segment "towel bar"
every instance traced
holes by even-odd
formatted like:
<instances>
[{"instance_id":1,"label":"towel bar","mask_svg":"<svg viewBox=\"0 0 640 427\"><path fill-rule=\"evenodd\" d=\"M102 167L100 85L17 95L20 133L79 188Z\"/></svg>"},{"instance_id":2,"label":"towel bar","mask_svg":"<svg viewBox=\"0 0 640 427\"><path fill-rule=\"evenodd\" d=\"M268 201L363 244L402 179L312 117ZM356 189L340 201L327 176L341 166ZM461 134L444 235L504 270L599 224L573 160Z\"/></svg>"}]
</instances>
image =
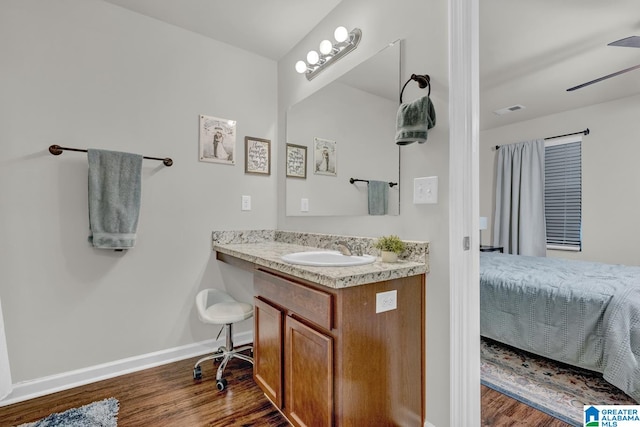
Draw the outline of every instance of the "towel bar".
<instances>
[{"instance_id":1,"label":"towel bar","mask_svg":"<svg viewBox=\"0 0 640 427\"><path fill-rule=\"evenodd\" d=\"M49 147L49 152L53 155L60 155L64 150L68 151L85 152L88 150L84 149L80 149L74 148L64 147L54 144ZM165 166L169 167L173 165L173 160L170 158L163 158L143 156L144 159L159 160L163 162Z\"/></svg>"},{"instance_id":2,"label":"towel bar","mask_svg":"<svg viewBox=\"0 0 640 427\"><path fill-rule=\"evenodd\" d=\"M352 184L353 184L356 182L364 182L369 183L369 180L358 179L350 178L349 182ZM390 187L394 187L394 186L398 185L398 183L390 182L388 183Z\"/></svg>"}]
</instances>

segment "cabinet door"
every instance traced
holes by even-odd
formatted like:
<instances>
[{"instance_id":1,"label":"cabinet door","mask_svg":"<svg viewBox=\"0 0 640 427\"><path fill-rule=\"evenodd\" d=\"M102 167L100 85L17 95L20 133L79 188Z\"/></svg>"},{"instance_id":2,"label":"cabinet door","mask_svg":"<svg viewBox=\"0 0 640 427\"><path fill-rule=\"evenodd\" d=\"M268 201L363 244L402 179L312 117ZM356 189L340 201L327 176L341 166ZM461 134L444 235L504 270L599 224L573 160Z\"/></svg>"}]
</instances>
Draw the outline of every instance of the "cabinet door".
<instances>
[{"instance_id":1,"label":"cabinet door","mask_svg":"<svg viewBox=\"0 0 640 427\"><path fill-rule=\"evenodd\" d=\"M333 345L332 338L321 333L289 316L285 316L285 323L285 391L285 412L292 423L297 426L331 426L333 422L332 416L333 408Z\"/></svg>"},{"instance_id":2,"label":"cabinet door","mask_svg":"<svg viewBox=\"0 0 640 427\"><path fill-rule=\"evenodd\" d=\"M282 408L283 401L282 388L283 384L282 373L283 338L282 334L283 328L283 312L256 297L254 301L254 379L266 395L277 407Z\"/></svg>"}]
</instances>

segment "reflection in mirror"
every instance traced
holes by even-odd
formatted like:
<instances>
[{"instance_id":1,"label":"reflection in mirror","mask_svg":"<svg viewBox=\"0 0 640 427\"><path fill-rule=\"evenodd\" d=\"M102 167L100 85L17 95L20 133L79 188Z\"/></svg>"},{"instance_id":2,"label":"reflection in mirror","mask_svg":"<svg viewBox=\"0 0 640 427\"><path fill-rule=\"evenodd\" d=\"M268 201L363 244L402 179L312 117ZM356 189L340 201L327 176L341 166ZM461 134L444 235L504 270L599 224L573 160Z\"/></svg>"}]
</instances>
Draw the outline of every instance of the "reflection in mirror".
<instances>
[{"instance_id":1,"label":"reflection in mirror","mask_svg":"<svg viewBox=\"0 0 640 427\"><path fill-rule=\"evenodd\" d=\"M351 183L349 178L399 183L399 148L395 143L395 130L400 81L400 41L396 41L333 82L291 107L287 113L286 143L306 148L306 178L288 176L286 180L286 216L327 216L368 215L368 184L364 182ZM388 215L399 215L399 184L388 188Z\"/></svg>"}]
</instances>

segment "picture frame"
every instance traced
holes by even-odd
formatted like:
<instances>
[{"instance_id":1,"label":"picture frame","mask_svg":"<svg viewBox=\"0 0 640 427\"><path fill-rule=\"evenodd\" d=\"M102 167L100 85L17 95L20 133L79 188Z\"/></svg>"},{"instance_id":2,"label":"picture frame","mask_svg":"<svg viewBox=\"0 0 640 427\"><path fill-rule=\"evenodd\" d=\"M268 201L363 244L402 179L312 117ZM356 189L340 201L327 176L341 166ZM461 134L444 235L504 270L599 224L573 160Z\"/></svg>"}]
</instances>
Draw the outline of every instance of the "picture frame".
<instances>
[{"instance_id":1,"label":"picture frame","mask_svg":"<svg viewBox=\"0 0 640 427\"><path fill-rule=\"evenodd\" d=\"M307 178L307 147L299 145L286 143L286 177L305 179Z\"/></svg>"},{"instance_id":2,"label":"picture frame","mask_svg":"<svg viewBox=\"0 0 640 427\"><path fill-rule=\"evenodd\" d=\"M337 149L336 142L331 140L315 137L314 140L314 174L320 175L337 176Z\"/></svg>"},{"instance_id":3,"label":"picture frame","mask_svg":"<svg viewBox=\"0 0 640 427\"><path fill-rule=\"evenodd\" d=\"M204 162L219 163L233 165L235 164L236 150L236 121L211 116L199 115L199 160Z\"/></svg>"},{"instance_id":4,"label":"picture frame","mask_svg":"<svg viewBox=\"0 0 640 427\"><path fill-rule=\"evenodd\" d=\"M245 174L252 174L271 175L271 141L266 139L245 136L244 140L245 144Z\"/></svg>"}]
</instances>

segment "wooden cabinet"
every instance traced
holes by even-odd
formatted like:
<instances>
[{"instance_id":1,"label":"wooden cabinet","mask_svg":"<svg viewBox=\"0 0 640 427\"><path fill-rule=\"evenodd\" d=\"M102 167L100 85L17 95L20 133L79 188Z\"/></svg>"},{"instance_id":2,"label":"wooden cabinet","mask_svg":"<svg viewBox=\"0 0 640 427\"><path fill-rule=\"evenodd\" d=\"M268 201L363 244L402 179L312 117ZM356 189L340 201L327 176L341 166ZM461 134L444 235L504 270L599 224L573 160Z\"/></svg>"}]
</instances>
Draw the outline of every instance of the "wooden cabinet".
<instances>
[{"instance_id":1,"label":"wooden cabinet","mask_svg":"<svg viewBox=\"0 0 640 427\"><path fill-rule=\"evenodd\" d=\"M283 407L282 381L283 377L283 326L284 312L272 306L258 298L254 298L254 344L260 343L260 345L254 345L254 378L269 399L278 407Z\"/></svg>"},{"instance_id":2,"label":"wooden cabinet","mask_svg":"<svg viewBox=\"0 0 640 427\"><path fill-rule=\"evenodd\" d=\"M331 337L297 320L289 315L285 319L285 367L284 371L285 385L285 403L284 410L290 421L296 426L332 426L333 398L333 341Z\"/></svg>"},{"instance_id":3,"label":"wooden cabinet","mask_svg":"<svg viewBox=\"0 0 640 427\"><path fill-rule=\"evenodd\" d=\"M254 378L271 401L282 410L290 421L297 426L333 426L333 338L325 332L331 323L331 295L262 271L256 271L254 285L260 290L254 300L255 309L254 350Z\"/></svg>"},{"instance_id":4,"label":"wooden cabinet","mask_svg":"<svg viewBox=\"0 0 640 427\"><path fill-rule=\"evenodd\" d=\"M254 378L267 396L295 426L422 426L424 422L424 275L420 275L339 289L329 288L261 267L254 271L255 308L254 355ZM376 313L376 294L396 291L397 309Z\"/></svg>"}]
</instances>

